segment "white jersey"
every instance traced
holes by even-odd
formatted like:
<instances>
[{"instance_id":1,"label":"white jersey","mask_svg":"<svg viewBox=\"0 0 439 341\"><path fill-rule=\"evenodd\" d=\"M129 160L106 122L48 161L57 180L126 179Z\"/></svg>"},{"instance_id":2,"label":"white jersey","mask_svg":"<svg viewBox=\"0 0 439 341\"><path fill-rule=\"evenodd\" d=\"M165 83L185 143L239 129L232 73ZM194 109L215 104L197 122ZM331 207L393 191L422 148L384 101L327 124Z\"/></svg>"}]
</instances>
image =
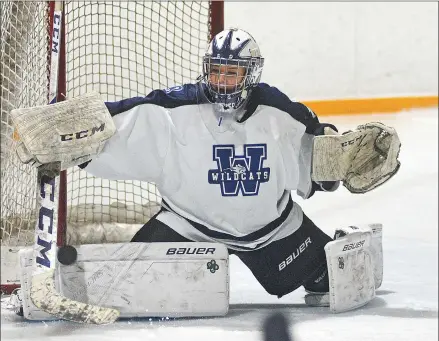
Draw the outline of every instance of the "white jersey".
<instances>
[{"instance_id":1,"label":"white jersey","mask_svg":"<svg viewBox=\"0 0 439 341\"><path fill-rule=\"evenodd\" d=\"M101 154L84 167L87 172L103 178L122 180L141 180L155 183L163 198L162 206L167 210L156 218L190 240L226 243L229 248L239 250L254 250L291 234L300 227L303 217L302 209L291 199L290 191L294 190L305 199L311 194L312 184L310 172L313 133L320 124L314 113L301 103L291 101L277 89L261 83L253 91L246 106L246 112L239 122L218 114L206 97L203 83L196 83L163 90L155 90L146 97L137 97L106 104L116 123L117 132L106 144Z\"/></svg>"}]
</instances>

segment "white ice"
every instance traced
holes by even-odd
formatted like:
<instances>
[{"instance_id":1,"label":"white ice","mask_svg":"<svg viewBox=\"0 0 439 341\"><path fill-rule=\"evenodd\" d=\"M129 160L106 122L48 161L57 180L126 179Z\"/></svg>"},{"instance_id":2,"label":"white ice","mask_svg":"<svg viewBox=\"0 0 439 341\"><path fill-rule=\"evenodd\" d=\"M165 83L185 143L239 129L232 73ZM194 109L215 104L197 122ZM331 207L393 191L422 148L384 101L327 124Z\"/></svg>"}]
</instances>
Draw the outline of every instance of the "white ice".
<instances>
[{"instance_id":1,"label":"white ice","mask_svg":"<svg viewBox=\"0 0 439 341\"><path fill-rule=\"evenodd\" d=\"M384 281L375 299L366 306L353 312L335 315L328 312L326 308L309 308L303 304L304 291L300 289L280 299L267 294L238 259L231 256L231 309L227 317L198 319L151 321L147 319L131 321L124 320L108 326L90 326L58 321L48 323L23 321L16 316L2 309L1 326L1 340L64 341L69 340L130 341L134 340L181 341L192 340L226 341L262 340L261 328L262 320L275 311L282 311L291 322L290 331L294 341L327 341L362 340L397 341L408 340L429 341L438 340L438 109L428 109L381 115L324 117L320 121L335 123L342 132L370 121L379 121L397 128L402 144L400 159L402 164L399 173L385 185L367 194L353 195L343 188L334 193L318 193L308 201L298 200L309 217L328 234L332 235L335 228L358 223L383 222L384 272Z\"/></svg>"}]
</instances>

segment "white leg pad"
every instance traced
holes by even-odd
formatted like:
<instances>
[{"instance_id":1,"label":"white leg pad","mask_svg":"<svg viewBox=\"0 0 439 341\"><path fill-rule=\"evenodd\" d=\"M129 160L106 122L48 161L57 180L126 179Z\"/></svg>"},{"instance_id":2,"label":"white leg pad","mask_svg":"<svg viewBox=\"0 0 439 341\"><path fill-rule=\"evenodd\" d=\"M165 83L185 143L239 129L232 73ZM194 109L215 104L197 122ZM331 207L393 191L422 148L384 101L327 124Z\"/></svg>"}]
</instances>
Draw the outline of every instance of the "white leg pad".
<instances>
[{"instance_id":1,"label":"white leg pad","mask_svg":"<svg viewBox=\"0 0 439 341\"><path fill-rule=\"evenodd\" d=\"M18 247L2 245L0 246L1 274L1 285L20 285L20 276L19 267L17 266L18 262L18 254L22 247Z\"/></svg>"},{"instance_id":2,"label":"white leg pad","mask_svg":"<svg viewBox=\"0 0 439 341\"><path fill-rule=\"evenodd\" d=\"M329 283L329 299L330 311L336 313L344 312L358 308L366 304L375 297L374 259L371 250L372 231L370 229L363 231L359 230L327 244L325 247L328 269Z\"/></svg>"},{"instance_id":3,"label":"white leg pad","mask_svg":"<svg viewBox=\"0 0 439 341\"><path fill-rule=\"evenodd\" d=\"M383 259L382 236L382 224L378 223L370 224L350 226L345 228L342 228L336 231L336 235L341 232L341 233L348 234L355 232L361 232L372 231L372 236L370 246L370 251L373 257L374 270L375 288L376 289L380 287L382 283L383 277Z\"/></svg>"},{"instance_id":4,"label":"white leg pad","mask_svg":"<svg viewBox=\"0 0 439 341\"><path fill-rule=\"evenodd\" d=\"M33 320L51 320L55 319L53 316L41 310L34 305L30 297L30 293L32 280L32 275L34 267L34 252L33 248L27 248L19 251L20 271L20 279L21 291L20 295L22 300L23 314L26 319Z\"/></svg>"},{"instance_id":5,"label":"white leg pad","mask_svg":"<svg viewBox=\"0 0 439 341\"><path fill-rule=\"evenodd\" d=\"M57 264L57 272L55 278L56 289L63 295L76 301L119 309L121 317L185 317L208 316L223 316L227 314L229 305L229 275L228 252L224 245L211 243L118 243L114 244L96 244L77 246L77 260L71 265ZM24 294L23 310L27 319L47 319L47 314L39 311ZM31 266L33 253L29 253ZM28 271L29 279L32 274Z\"/></svg>"},{"instance_id":6,"label":"white leg pad","mask_svg":"<svg viewBox=\"0 0 439 341\"><path fill-rule=\"evenodd\" d=\"M372 229L371 250L373 256L374 264L374 269L375 289L377 289L381 286L383 279L383 257L382 234L382 224L371 224L368 226Z\"/></svg>"}]
</instances>

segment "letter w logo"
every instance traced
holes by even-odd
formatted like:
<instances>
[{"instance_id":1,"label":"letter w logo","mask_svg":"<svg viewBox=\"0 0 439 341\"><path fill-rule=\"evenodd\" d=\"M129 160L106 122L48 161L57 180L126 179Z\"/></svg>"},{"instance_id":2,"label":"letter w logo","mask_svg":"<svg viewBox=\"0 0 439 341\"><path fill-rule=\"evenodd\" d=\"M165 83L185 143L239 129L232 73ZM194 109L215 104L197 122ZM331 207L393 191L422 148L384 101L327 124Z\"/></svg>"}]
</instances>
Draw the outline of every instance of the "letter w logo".
<instances>
[{"instance_id":1,"label":"letter w logo","mask_svg":"<svg viewBox=\"0 0 439 341\"><path fill-rule=\"evenodd\" d=\"M213 160L216 161L218 168L209 170L208 175L208 182L211 184L220 184L222 196L237 196L241 190L243 196L251 196L258 195L260 183L268 182L270 174L270 167L263 168L263 162L267 157L267 148L266 144L249 144L244 146L244 156L235 156L235 149L234 145L213 145Z\"/></svg>"}]
</instances>

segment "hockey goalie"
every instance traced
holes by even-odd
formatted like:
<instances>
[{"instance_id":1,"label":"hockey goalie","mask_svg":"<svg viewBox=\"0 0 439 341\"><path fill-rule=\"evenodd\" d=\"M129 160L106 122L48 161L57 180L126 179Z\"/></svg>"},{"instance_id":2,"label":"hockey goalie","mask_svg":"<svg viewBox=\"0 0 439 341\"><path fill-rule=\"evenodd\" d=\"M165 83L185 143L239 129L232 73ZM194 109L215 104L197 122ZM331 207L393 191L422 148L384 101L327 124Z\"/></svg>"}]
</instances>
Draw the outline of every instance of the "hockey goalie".
<instances>
[{"instance_id":1,"label":"hockey goalie","mask_svg":"<svg viewBox=\"0 0 439 341\"><path fill-rule=\"evenodd\" d=\"M57 164L60 170L77 165L92 175L108 179L154 182L162 195L161 210L132 236L131 243L75 246L59 249L55 275L56 291L72 300L118 310L122 316L218 316L227 314L229 302L228 255L236 255L249 269L268 294L282 297L303 286L306 291L305 302L313 306L326 306L334 313L358 308L373 299L383 277L382 228L381 224L339 227L333 238L322 232L292 199L291 190L307 200L319 191L334 192L341 184L352 193L366 193L382 185L398 172L400 143L396 130L381 123L370 122L340 134L332 124L321 123L315 113L303 104L291 100L276 88L260 82L264 61L256 42L250 34L240 29L228 29L214 36L204 56L202 75L197 82L162 90L155 90L145 96L104 103L97 94L90 94L49 106L14 110L11 115L21 139L17 152L21 160L39 168ZM34 319L50 318L42 298L32 300L33 250L21 253L22 299L26 317Z\"/></svg>"}]
</instances>

